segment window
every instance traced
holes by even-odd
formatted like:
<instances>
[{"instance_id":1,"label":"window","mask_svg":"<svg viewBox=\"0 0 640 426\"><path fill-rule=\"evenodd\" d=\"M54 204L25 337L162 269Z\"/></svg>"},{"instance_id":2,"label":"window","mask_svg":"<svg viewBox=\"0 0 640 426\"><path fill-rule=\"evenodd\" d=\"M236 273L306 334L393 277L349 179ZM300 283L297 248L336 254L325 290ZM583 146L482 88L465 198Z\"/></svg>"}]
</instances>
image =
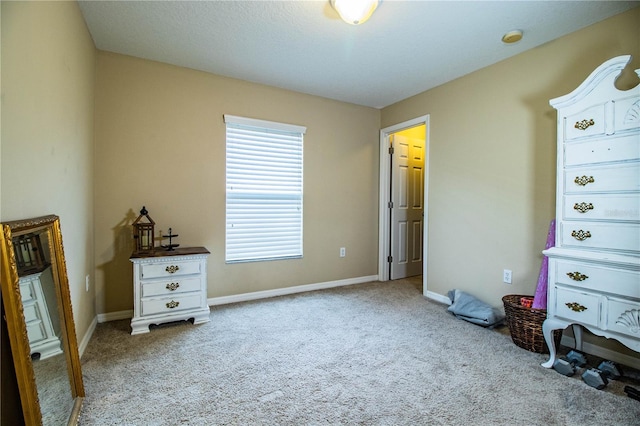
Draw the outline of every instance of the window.
<instances>
[{"instance_id":1,"label":"window","mask_svg":"<svg viewBox=\"0 0 640 426\"><path fill-rule=\"evenodd\" d=\"M226 126L226 241L225 256L226 262L238 262L270 260L302 257L303 169L303 137L306 127L224 115Z\"/></svg>"}]
</instances>

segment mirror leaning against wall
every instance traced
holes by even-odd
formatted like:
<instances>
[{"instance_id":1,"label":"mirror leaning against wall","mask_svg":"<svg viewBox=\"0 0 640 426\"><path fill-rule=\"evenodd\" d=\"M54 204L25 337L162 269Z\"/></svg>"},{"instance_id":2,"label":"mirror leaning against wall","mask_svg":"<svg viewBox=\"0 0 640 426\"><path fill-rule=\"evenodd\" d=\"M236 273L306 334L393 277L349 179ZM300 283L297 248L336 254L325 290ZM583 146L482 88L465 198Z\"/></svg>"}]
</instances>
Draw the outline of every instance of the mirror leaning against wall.
<instances>
[{"instance_id":1,"label":"mirror leaning against wall","mask_svg":"<svg viewBox=\"0 0 640 426\"><path fill-rule=\"evenodd\" d=\"M25 425L77 425L84 396L84 388L74 322L59 217L54 215L35 218L2 223L2 231L0 235L0 285L6 322Z\"/></svg>"}]
</instances>

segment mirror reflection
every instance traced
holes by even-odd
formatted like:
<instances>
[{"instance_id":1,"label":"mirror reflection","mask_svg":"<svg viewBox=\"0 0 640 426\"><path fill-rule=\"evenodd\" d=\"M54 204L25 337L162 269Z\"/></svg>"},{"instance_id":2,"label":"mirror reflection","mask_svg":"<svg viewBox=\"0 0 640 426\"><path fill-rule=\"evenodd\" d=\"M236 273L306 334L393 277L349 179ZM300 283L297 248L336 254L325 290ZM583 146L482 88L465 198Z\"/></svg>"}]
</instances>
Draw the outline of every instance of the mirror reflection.
<instances>
[{"instance_id":1,"label":"mirror reflection","mask_svg":"<svg viewBox=\"0 0 640 426\"><path fill-rule=\"evenodd\" d=\"M29 344L42 416L43 425L59 425L65 423L73 406L73 401L62 342L63 338L60 305L56 291L56 284L58 280L54 278L50 239L47 230L38 231L12 237L19 280L19 286Z\"/></svg>"},{"instance_id":2,"label":"mirror reflection","mask_svg":"<svg viewBox=\"0 0 640 426\"><path fill-rule=\"evenodd\" d=\"M53 215L4 223L0 235L0 286L7 330L25 425L75 425L78 421L84 395L84 388L71 302L59 218Z\"/></svg>"}]
</instances>

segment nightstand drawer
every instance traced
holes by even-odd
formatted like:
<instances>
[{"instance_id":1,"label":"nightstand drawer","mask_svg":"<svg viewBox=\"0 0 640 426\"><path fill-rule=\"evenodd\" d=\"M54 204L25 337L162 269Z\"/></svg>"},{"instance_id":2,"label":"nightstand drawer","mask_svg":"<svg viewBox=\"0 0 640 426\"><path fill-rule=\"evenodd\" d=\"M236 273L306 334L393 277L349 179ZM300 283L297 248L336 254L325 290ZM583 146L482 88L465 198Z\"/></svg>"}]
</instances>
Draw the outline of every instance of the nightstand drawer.
<instances>
[{"instance_id":1,"label":"nightstand drawer","mask_svg":"<svg viewBox=\"0 0 640 426\"><path fill-rule=\"evenodd\" d=\"M600 297L598 294L576 291L557 286L555 289L555 306L556 316L588 325L597 326L599 317L600 305Z\"/></svg>"},{"instance_id":2,"label":"nightstand drawer","mask_svg":"<svg viewBox=\"0 0 640 426\"><path fill-rule=\"evenodd\" d=\"M202 299L200 294L190 294L181 296L144 300L141 301L142 315L167 314L174 312L178 312L184 310L200 308L202 304Z\"/></svg>"},{"instance_id":3,"label":"nightstand drawer","mask_svg":"<svg viewBox=\"0 0 640 426\"><path fill-rule=\"evenodd\" d=\"M201 266L200 262L175 261L175 262L150 263L141 265L141 279L147 280L148 279L177 276L197 274L200 274L201 270Z\"/></svg>"},{"instance_id":4,"label":"nightstand drawer","mask_svg":"<svg viewBox=\"0 0 640 426\"><path fill-rule=\"evenodd\" d=\"M565 247L573 247L583 249L597 249L638 253L640 250L640 225L636 224L624 223L620 224L579 221L563 221L560 225L560 238L559 245Z\"/></svg>"},{"instance_id":5,"label":"nightstand drawer","mask_svg":"<svg viewBox=\"0 0 640 426\"><path fill-rule=\"evenodd\" d=\"M563 214L565 219L590 220L635 221L640 221L640 198L635 194L613 194L609 195L591 194L582 194L580 195L568 195L564 197Z\"/></svg>"},{"instance_id":6,"label":"nightstand drawer","mask_svg":"<svg viewBox=\"0 0 640 426\"><path fill-rule=\"evenodd\" d=\"M162 295L177 294L185 293L195 291L199 291L201 288L201 280L198 276L194 278L186 278L171 280L166 280L155 282L142 284L142 297L146 297Z\"/></svg>"},{"instance_id":7,"label":"nightstand drawer","mask_svg":"<svg viewBox=\"0 0 640 426\"><path fill-rule=\"evenodd\" d=\"M595 290L613 294L640 299L640 272L595 266L590 265L577 262L561 261L557 261L555 270L556 276L551 278L557 283L577 287L587 290Z\"/></svg>"}]
</instances>

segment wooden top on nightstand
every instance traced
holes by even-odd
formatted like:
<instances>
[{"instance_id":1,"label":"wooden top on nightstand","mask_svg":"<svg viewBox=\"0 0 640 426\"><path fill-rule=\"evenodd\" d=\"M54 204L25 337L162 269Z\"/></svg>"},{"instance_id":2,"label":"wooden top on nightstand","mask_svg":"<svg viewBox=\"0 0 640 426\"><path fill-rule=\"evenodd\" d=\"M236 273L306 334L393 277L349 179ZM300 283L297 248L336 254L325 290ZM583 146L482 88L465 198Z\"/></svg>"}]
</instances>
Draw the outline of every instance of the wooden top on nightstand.
<instances>
[{"instance_id":1,"label":"wooden top on nightstand","mask_svg":"<svg viewBox=\"0 0 640 426\"><path fill-rule=\"evenodd\" d=\"M173 250L169 251L161 248L158 248L152 252L142 253L133 253L130 257L130 259L143 258L166 257L175 256L191 255L204 254L211 254L205 247L178 247Z\"/></svg>"}]
</instances>

